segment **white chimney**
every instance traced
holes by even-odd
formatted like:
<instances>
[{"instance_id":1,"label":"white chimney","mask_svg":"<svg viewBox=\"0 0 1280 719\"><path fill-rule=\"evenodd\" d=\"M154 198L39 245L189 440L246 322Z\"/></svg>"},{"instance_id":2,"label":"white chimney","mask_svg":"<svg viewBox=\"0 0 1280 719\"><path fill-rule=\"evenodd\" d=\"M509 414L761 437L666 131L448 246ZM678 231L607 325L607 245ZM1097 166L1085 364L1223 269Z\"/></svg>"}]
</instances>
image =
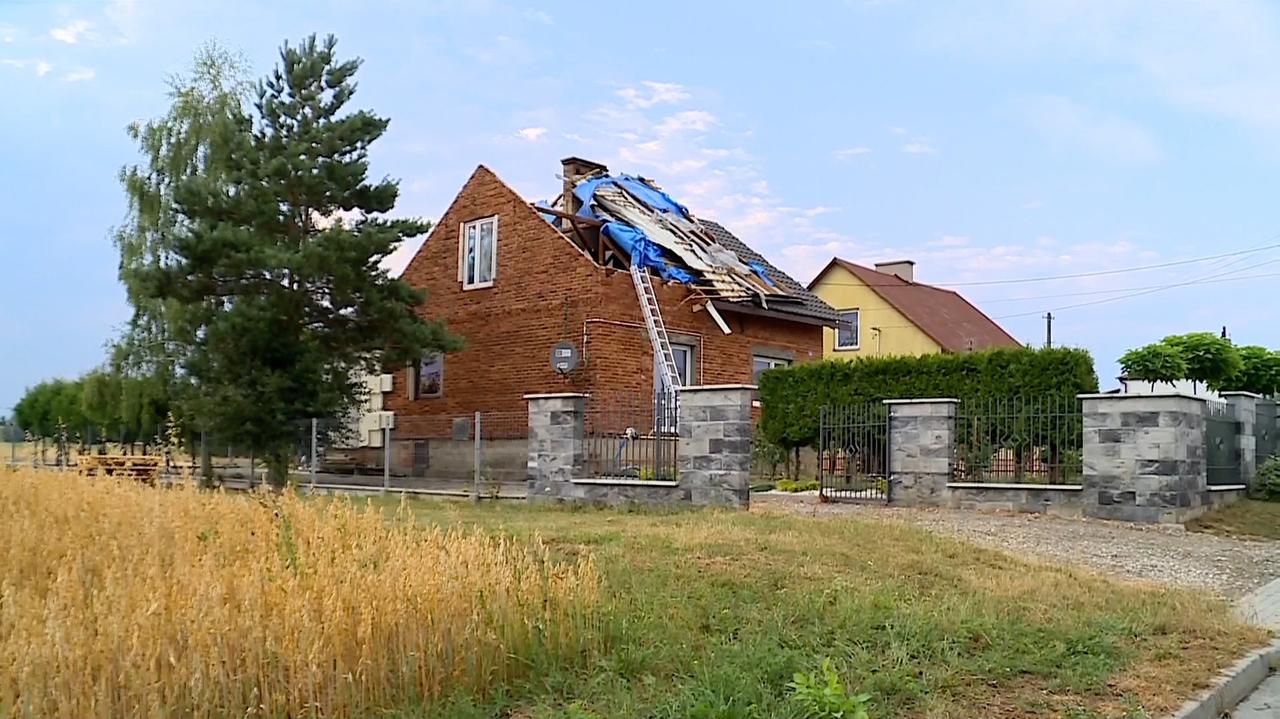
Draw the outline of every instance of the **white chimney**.
<instances>
[{"instance_id":1,"label":"white chimney","mask_svg":"<svg viewBox=\"0 0 1280 719\"><path fill-rule=\"evenodd\" d=\"M895 275L900 278L909 282L913 282L915 261L909 260L896 260L898 261L881 262L875 264L875 270L881 273Z\"/></svg>"}]
</instances>

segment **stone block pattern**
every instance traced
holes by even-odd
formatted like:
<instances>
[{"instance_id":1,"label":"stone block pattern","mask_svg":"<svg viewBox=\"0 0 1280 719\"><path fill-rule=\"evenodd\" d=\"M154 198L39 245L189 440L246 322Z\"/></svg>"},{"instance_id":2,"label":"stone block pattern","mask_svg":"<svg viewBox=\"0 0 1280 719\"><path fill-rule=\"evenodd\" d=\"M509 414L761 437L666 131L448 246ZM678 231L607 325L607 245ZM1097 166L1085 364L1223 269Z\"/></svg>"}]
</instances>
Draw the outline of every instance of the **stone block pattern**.
<instances>
[{"instance_id":1,"label":"stone block pattern","mask_svg":"<svg viewBox=\"0 0 1280 719\"><path fill-rule=\"evenodd\" d=\"M1119 395L1106 398L1088 398L1084 400L1083 441L1084 487L1081 498L1086 516L1132 522L1183 522L1203 512L1209 501L1207 495L1204 402L1192 397L1151 395Z\"/></svg>"},{"instance_id":2,"label":"stone block pattern","mask_svg":"<svg viewBox=\"0 0 1280 719\"><path fill-rule=\"evenodd\" d=\"M746 508L749 504L749 493L752 447L752 400L753 388L744 386L686 388L680 393L677 458L681 489L687 492L693 504Z\"/></svg>"},{"instance_id":3,"label":"stone block pattern","mask_svg":"<svg viewBox=\"0 0 1280 719\"><path fill-rule=\"evenodd\" d=\"M1233 405L1238 423L1237 445L1240 455L1240 471L1242 482L1251 485L1257 473L1257 462L1256 453L1257 449L1255 428L1257 415L1258 395L1243 393L1225 393L1223 399Z\"/></svg>"},{"instance_id":4,"label":"stone block pattern","mask_svg":"<svg viewBox=\"0 0 1280 719\"><path fill-rule=\"evenodd\" d=\"M955 400L939 400L929 402L891 403L889 407L889 446L890 504L909 506L947 506L950 502L946 486L950 476L954 441L956 405Z\"/></svg>"},{"instance_id":5,"label":"stone block pattern","mask_svg":"<svg viewBox=\"0 0 1280 719\"><path fill-rule=\"evenodd\" d=\"M1055 516L1078 518L1084 515L1083 497L1080 489L1055 488L1047 489L1042 487L1026 488L979 488L953 487L948 489L949 507L957 509L983 511L998 511L1047 514Z\"/></svg>"},{"instance_id":6,"label":"stone block pattern","mask_svg":"<svg viewBox=\"0 0 1280 719\"><path fill-rule=\"evenodd\" d=\"M728 386L724 387L690 387L681 392L679 408L678 483L627 481L600 481L585 476L584 429L585 394L529 397L528 501L533 502L571 502L614 506L634 504L656 506L706 505L742 508L748 507L752 443L752 386Z\"/></svg>"}]
</instances>

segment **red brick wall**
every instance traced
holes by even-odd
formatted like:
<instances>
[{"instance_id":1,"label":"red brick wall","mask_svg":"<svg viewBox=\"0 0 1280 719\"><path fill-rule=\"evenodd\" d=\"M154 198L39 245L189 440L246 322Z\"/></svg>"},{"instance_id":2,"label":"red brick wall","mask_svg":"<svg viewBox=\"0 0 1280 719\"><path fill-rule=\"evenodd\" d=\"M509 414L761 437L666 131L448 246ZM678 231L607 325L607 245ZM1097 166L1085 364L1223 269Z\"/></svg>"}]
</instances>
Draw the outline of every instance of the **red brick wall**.
<instances>
[{"instance_id":1,"label":"red brick wall","mask_svg":"<svg viewBox=\"0 0 1280 719\"><path fill-rule=\"evenodd\" d=\"M476 170L404 272L403 279L428 292L422 315L442 320L464 338L465 348L444 358L443 397L409 401L406 370L399 369L384 406L396 413L398 436L437 434L444 416L466 416L476 411L522 413L527 409L523 394L572 391L589 392L599 397L646 397L652 395L652 354L629 274L600 268L549 225L491 171L482 166ZM695 311L688 291L681 286L663 286L656 288L668 330L698 339L695 384L750 383L752 349L765 346L792 352L798 362L822 358L822 330L818 326L723 312L734 333L726 337L705 311ZM494 215L499 215L495 282L491 288L462 290L458 277L460 223ZM550 368L551 347L563 340L572 340L582 353L582 366L566 379Z\"/></svg>"}]
</instances>

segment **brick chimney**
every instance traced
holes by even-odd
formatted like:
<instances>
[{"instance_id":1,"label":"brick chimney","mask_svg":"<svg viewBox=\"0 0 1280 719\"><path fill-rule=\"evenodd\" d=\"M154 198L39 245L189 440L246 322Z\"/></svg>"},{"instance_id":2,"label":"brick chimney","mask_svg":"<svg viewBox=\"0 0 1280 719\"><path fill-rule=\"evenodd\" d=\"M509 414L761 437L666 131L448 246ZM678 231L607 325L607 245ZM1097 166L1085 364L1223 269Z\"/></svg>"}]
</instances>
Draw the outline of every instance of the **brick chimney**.
<instances>
[{"instance_id":1,"label":"brick chimney","mask_svg":"<svg viewBox=\"0 0 1280 719\"><path fill-rule=\"evenodd\" d=\"M876 263L874 267L877 272L894 275L909 282L913 282L915 261L909 260L897 260L893 261Z\"/></svg>"},{"instance_id":2,"label":"brick chimney","mask_svg":"<svg viewBox=\"0 0 1280 719\"><path fill-rule=\"evenodd\" d=\"M597 173L607 173L608 169L606 165L572 156L562 159L563 194L562 195L564 211L576 214L580 207L580 203L573 193L573 189L582 179Z\"/></svg>"}]
</instances>

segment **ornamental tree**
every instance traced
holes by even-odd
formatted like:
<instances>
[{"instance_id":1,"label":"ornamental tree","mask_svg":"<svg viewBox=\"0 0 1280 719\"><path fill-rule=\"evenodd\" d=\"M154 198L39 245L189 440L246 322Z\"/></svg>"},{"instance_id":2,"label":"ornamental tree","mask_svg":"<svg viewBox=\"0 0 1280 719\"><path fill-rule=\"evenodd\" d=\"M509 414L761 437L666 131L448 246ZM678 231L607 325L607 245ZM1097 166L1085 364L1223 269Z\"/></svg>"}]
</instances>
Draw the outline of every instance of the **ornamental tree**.
<instances>
[{"instance_id":1,"label":"ornamental tree","mask_svg":"<svg viewBox=\"0 0 1280 719\"><path fill-rule=\"evenodd\" d=\"M1126 378L1150 382L1153 392L1156 382L1171 383L1178 380L1187 378L1188 368L1180 353L1170 344L1154 343L1138 348L1129 350L1118 361Z\"/></svg>"},{"instance_id":2,"label":"ornamental tree","mask_svg":"<svg viewBox=\"0 0 1280 719\"><path fill-rule=\"evenodd\" d=\"M258 87L253 112L219 123L217 177L199 174L180 181L173 195L186 230L174 241L172 265L148 273L152 296L179 303L194 343L182 361L193 382L193 411L208 429L265 457L273 485L284 484L296 423L310 417L340 417L355 409L362 396L362 376L428 353L454 349L459 342L439 323L424 320L415 310L425 296L400 279L392 278L380 263L406 239L427 232L428 222L388 218L399 195L395 180L369 181L369 146L385 132L389 121L364 110L348 112L360 60L338 60L332 35L319 43L313 35L297 46L283 45L278 66Z\"/></svg>"},{"instance_id":3,"label":"ornamental tree","mask_svg":"<svg viewBox=\"0 0 1280 719\"><path fill-rule=\"evenodd\" d=\"M1280 354L1259 346L1244 346L1237 349L1241 360L1241 369L1223 382L1222 389L1227 390L1247 391L1263 395L1273 395L1280 391Z\"/></svg>"},{"instance_id":4,"label":"ornamental tree","mask_svg":"<svg viewBox=\"0 0 1280 719\"><path fill-rule=\"evenodd\" d=\"M1193 381L1193 388L1197 382L1203 383L1210 389L1219 389L1223 383L1243 367L1237 350L1230 341L1211 332L1194 332L1181 335L1175 335L1164 338L1161 343L1171 347L1178 352L1187 368L1186 379Z\"/></svg>"}]
</instances>

